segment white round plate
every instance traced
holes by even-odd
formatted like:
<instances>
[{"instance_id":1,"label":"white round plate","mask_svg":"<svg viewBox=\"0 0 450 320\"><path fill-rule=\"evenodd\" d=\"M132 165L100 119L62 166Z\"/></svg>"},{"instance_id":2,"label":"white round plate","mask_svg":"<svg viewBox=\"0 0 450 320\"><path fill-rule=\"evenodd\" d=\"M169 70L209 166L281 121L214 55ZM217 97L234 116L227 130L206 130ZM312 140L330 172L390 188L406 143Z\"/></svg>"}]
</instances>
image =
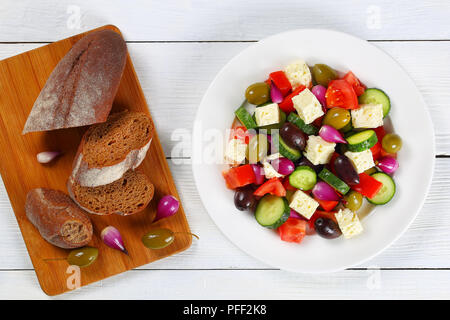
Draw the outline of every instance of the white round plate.
<instances>
[{"instance_id":1,"label":"white round plate","mask_svg":"<svg viewBox=\"0 0 450 320\"><path fill-rule=\"evenodd\" d=\"M422 206L431 182L434 165L434 134L431 120L421 94L406 72L389 56L381 50L368 42L346 34L329 30L301 29L278 34L255 43L243 51L226 64L213 81L204 96L197 113L193 136L193 173L200 196L207 211L222 232L237 246L250 255L272 266L289 271L311 273L331 272L357 265L375 256L396 240L410 225ZM229 129L234 118L234 112L244 99L244 92L248 85L265 80L270 72L281 70L296 59L302 59L310 65L324 63L341 72L351 71L368 87L382 88L391 98L390 119L394 129L403 139L403 147L398 156L400 167L394 177L397 187L396 194L390 203L375 208L373 212L362 220L364 233L348 241L342 237L334 240L326 240L316 235L305 237L301 244L282 242L275 231L261 227L250 213L238 211L234 205L233 198L234 192L227 189L221 173L224 165L205 160L206 154L211 152L211 137L213 132L224 132ZM220 154L222 150L214 150Z\"/></svg>"}]
</instances>

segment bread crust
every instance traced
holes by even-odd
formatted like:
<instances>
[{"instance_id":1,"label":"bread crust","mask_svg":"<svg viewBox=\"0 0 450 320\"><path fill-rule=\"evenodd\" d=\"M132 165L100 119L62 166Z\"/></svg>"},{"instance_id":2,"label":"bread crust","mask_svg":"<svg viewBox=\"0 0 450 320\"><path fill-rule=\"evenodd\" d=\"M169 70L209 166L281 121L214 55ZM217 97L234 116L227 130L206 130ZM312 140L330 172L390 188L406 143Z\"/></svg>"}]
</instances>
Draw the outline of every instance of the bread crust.
<instances>
[{"instance_id":1,"label":"bread crust","mask_svg":"<svg viewBox=\"0 0 450 320\"><path fill-rule=\"evenodd\" d=\"M50 243L61 248L68 249L81 247L86 245L91 241L93 233L93 227L88 215L73 202L68 195L60 191L56 190L41 188L29 190L27 195L25 207L27 219L36 227L43 238Z\"/></svg>"},{"instance_id":2,"label":"bread crust","mask_svg":"<svg viewBox=\"0 0 450 320\"><path fill-rule=\"evenodd\" d=\"M117 92L126 61L127 51L126 44L121 35L109 29L104 29L90 33L77 42L55 67L34 104L24 127L23 134L31 132L83 126L106 121L111 109L114 98Z\"/></svg>"}]
</instances>

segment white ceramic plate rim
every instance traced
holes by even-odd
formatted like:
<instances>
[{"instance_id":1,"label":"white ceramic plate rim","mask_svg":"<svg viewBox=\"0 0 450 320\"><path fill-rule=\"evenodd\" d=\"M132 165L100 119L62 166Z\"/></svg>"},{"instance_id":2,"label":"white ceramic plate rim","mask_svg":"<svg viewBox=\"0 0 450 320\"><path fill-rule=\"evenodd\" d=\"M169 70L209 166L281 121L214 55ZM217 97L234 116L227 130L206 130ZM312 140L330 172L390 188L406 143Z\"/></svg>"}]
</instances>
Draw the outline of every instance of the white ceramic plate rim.
<instances>
[{"instance_id":1,"label":"white ceramic plate rim","mask_svg":"<svg viewBox=\"0 0 450 320\"><path fill-rule=\"evenodd\" d=\"M435 157L434 132L430 116L425 103L419 91L411 79L399 64L383 51L368 42L344 33L323 29L298 29L277 34L264 39L250 46L237 55L226 64L217 75L207 90L200 104L194 125L192 145L192 163L194 179L202 201L210 216L225 236L246 253L270 265L287 271L313 273L334 272L360 264L376 256L399 238L407 229L414 220L423 205L430 186L433 174ZM224 208L220 210L216 209L219 199L210 199L214 193L207 179L218 180L211 176L205 177L205 168L200 159L201 155L195 151L202 149L201 130L197 130L196 126L211 106L211 93L230 69L248 56L258 56L252 51L256 49L270 51L270 46L281 44L286 38L295 39L301 39L314 42L317 37L325 38L331 41L338 41L343 44L351 44L350 48L344 46L338 49L343 51L356 50L364 52L370 52L379 59L380 63L388 65L393 69L393 77L402 79L404 85L413 91L414 100L420 108L416 112L422 112L422 126L423 140L412 131L407 131L419 140L425 155L421 164L420 189L422 196L410 195L415 197L414 207L395 230L395 234L388 235L388 239L370 247L366 254L361 254L356 258L328 265L313 265L303 266L301 262L291 263L287 261L277 261L273 256L261 254L261 249L256 246L247 244L245 237L236 236L234 226L230 229L228 222L224 223L222 215L229 214L231 219L235 218L232 213L225 210L231 210L227 203L221 202ZM418 151L412 148L406 155L399 154L400 166L402 166L402 161L408 161L409 152L413 154ZM341 69L333 65L337 69L342 71L353 70L358 76L364 72L358 72L347 65ZM224 190L222 198L233 205L232 197L228 196ZM395 207L399 208L399 201L407 202L404 194L402 199L395 199ZM259 231L254 231L264 240L272 241ZM231 104L228 111L232 115L237 104ZM365 229L369 229L372 215L367 218ZM304 57L308 64L321 63L327 63L327 61L317 61L313 63ZM269 71L280 66L272 66L262 65ZM397 94L390 91L387 87L388 94L392 97ZM399 114L394 105L391 113ZM340 250L348 244L338 244ZM233 96L231 89L225 92ZM223 188L218 185L218 189L226 189L222 181ZM333 243L332 250L336 250L337 246ZM225 127L230 127L232 122L228 122ZM328 244L319 246L330 248ZM345 241L358 241L357 238ZM285 65L292 61L283 61ZM282 246L280 242L280 251L284 250ZM399 118L394 119L394 126ZM262 228L254 221L256 227ZM361 77L366 84L367 79ZM331 258L339 259L339 255ZM216 174L220 176L219 168ZM336 240L330 241L321 239L332 243ZM380 86L378 83L371 86ZM291 247L289 252L293 252ZM243 219L241 222L246 223ZM279 260L283 258L279 256Z\"/></svg>"}]
</instances>

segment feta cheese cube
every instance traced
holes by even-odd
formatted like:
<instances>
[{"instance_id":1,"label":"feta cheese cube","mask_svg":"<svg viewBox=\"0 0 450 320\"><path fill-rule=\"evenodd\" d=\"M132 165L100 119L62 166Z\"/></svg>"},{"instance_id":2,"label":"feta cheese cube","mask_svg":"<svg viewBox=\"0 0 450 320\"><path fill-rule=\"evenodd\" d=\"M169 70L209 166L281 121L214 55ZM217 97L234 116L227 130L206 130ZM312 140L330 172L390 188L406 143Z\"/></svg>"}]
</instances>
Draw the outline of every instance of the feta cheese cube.
<instances>
[{"instance_id":1,"label":"feta cheese cube","mask_svg":"<svg viewBox=\"0 0 450 320\"><path fill-rule=\"evenodd\" d=\"M360 152L352 152L348 151L343 154L348 157L352 162L357 170L358 174L363 172L375 166L372 153L369 148L367 150Z\"/></svg>"},{"instance_id":2,"label":"feta cheese cube","mask_svg":"<svg viewBox=\"0 0 450 320\"><path fill-rule=\"evenodd\" d=\"M323 164L327 164L330 160L332 155L335 150L336 144L328 142L324 140L319 136L309 136L307 143L304 156L315 165Z\"/></svg>"},{"instance_id":3,"label":"feta cheese cube","mask_svg":"<svg viewBox=\"0 0 450 320\"><path fill-rule=\"evenodd\" d=\"M280 114L278 104L274 103L264 106L255 108L255 119L258 126L262 126L279 123L280 119Z\"/></svg>"},{"instance_id":4,"label":"feta cheese cube","mask_svg":"<svg viewBox=\"0 0 450 320\"><path fill-rule=\"evenodd\" d=\"M340 229L345 238L349 239L363 232L363 228L358 217L355 213L350 210L346 208L345 210L340 209L335 215Z\"/></svg>"},{"instance_id":5,"label":"feta cheese cube","mask_svg":"<svg viewBox=\"0 0 450 320\"><path fill-rule=\"evenodd\" d=\"M383 125L383 108L381 104L365 104L360 106L360 108L352 110L351 109L352 124L354 128L376 128Z\"/></svg>"},{"instance_id":6,"label":"feta cheese cube","mask_svg":"<svg viewBox=\"0 0 450 320\"><path fill-rule=\"evenodd\" d=\"M294 210L303 216L308 219L312 218L311 217L315 212L319 204L316 200L309 196L301 190L297 190L292 197L291 201L289 206Z\"/></svg>"},{"instance_id":7,"label":"feta cheese cube","mask_svg":"<svg viewBox=\"0 0 450 320\"><path fill-rule=\"evenodd\" d=\"M268 179L275 178L284 177L283 175L279 174L269 162L265 161L263 163L262 161L265 177Z\"/></svg>"},{"instance_id":8,"label":"feta cheese cube","mask_svg":"<svg viewBox=\"0 0 450 320\"><path fill-rule=\"evenodd\" d=\"M298 60L288 65L285 69L286 76L294 89L301 85L308 87L310 87L312 83L312 79L310 70L307 64L302 60Z\"/></svg>"},{"instance_id":9,"label":"feta cheese cube","mask_svg":"<svg viewBox=\"0 0 450 320\"><path fill-rule=\"evenodd\" d=\"M245 159L247 148L247 144L245 144L242 140L236 139L231 139L228 143L226 149L225 155L225 159L226 163L234 165L237 165L243 162Z\"/></svg>"},{"instance_id":10,"label":"feta cheese cube","mask_svg":"<svg viewBox=\"0 0 450 320\"><path fill-rule=\"evenodd\" d=\"M306 124L310 124L316 119L320 117L324 114L322 107L320 103L314 94L307 88L301 92L297 95L292 98L293 105L297 112L299 116Z\"/></svg>"}]
</instances>

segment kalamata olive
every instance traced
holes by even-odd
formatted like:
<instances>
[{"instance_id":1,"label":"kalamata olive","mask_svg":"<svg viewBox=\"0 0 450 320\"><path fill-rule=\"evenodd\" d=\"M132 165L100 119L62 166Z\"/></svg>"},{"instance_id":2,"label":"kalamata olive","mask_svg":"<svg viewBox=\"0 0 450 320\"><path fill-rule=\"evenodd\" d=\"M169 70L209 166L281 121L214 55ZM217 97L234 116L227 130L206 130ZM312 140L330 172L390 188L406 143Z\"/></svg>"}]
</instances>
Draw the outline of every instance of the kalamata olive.
<instances>
[{"instance_id":1,"label":"kalamata olive","mask_svg":"<svg viewBox=\"0 0 450 320\"><path fill-rule=\"evenodd\" d=\"M399 135L391 133L389 133L384 136L382 140L382 147L386 152L391 153L396 153L401 149L402 145L402 140Z\"/></svg>"},{"instance_id":2,"label":"kalamata olive","mask_svg":"<svg viewBox=\"0 0 450 320\"><path fill-rule=\"evenodd\" d=\"M339 237L342 233L337 223L331 219L324 217L320 217L316 219L314 224L316 232L322 237L328 239L333 239Z\"/></svg>"},{"instance_id":3,"label":"kalamata olive","mask_svg":"<svg viewBox=\"0 0 450 320\"><path fill-rule=\"evenodd\" d=\"M305 133L296 126L290 122L286 122L281 128L280 131L280 135L283 140L286 144L292 148L300 150L304 150L306 146L307 137Z\"/></svg>"},{"instance_id":4,"label":"kalamata olive","mask_svg":"<svg viewBox=\"0 0 450 320\"><path fill-rule=\"evenodd\" d=\"M264 82L259 82L261 83L255 83L249 86L245 92L245 96L249 103L256 105L259 105L269 101L270 97L270 88L268 84Z\"/></svg>"},{"instance_id":5,"label":"kalamata olive","mask_svg":"<svg viewBox=\"0 0 450 320\"><path fill-rule=\"evenodd\" d=\"M357 192L352 190L344 196L345 201L344 206L354 212L355 212L360 209L360 208L362 204L363 198L361 194Z\"/></svg>"},{"instance_id":6,"label":"kalamata olive","mask_svg":"<svg viewBox=\"0 0 450 320\"><path fill-rule=\"evenodd\" d=\"M84 248L80 248L72 250L69 254L67 258L68 263L71 265L76 265L80 267L86 267L90 265L97 259L98 255L98 249L93 247L82 247Z\"/></svg>"},{"instance_id":7,"label":"kalamata olive","mask_svg":"<svg viewBox=\"0 0 450 320\"><path fill-rule=\"evenodd\" d=\"M246 187L239 188L236 190L234 198L234 202L237 209L243 211L248 210L252 210L256 207L257 203L257 200L253 193L255 191L249 186L244 186Z\"/></svg>"},{"instance_id":8,"label":"kalamata olive","mask_svg":"<svg viewBox=\"0 0 450 320\"><path fill-rule=\"evenodd\" d=\"M152 249L161 249L168 246L169 245L173 242L175 238L174 236L174 232L168 229L164 228L160 228L158 229L154 229L149 232L143 236L141 240L146 247Z\"/></svg>"},{"instance_id":9,"label":"kalamata olive","mask_svg":"<svg viewBox=\"0 0 450 320\"><path fill-rule=\"evenodd\" d=\"M301 166L307 166L314 170L317 174L322 171L322 170L324 167L324 165L315 165L309 161L306 157L302 157L296 164L296 167Z\"/></svg>"},{"instance_id":10,"label":"kalamata olive","mask_svg":"<svg viewBox=\"0 0 450 320\"><path fill-rule=\"evenodd\" d=\"M359 184L360 180L359 181L359 176L353 164L349 158L344 155L340 155L335 159L334 164L334 168L338 177L342 179L343 181L349 185L355 185Z\"/></svg>"}]
</instances>

